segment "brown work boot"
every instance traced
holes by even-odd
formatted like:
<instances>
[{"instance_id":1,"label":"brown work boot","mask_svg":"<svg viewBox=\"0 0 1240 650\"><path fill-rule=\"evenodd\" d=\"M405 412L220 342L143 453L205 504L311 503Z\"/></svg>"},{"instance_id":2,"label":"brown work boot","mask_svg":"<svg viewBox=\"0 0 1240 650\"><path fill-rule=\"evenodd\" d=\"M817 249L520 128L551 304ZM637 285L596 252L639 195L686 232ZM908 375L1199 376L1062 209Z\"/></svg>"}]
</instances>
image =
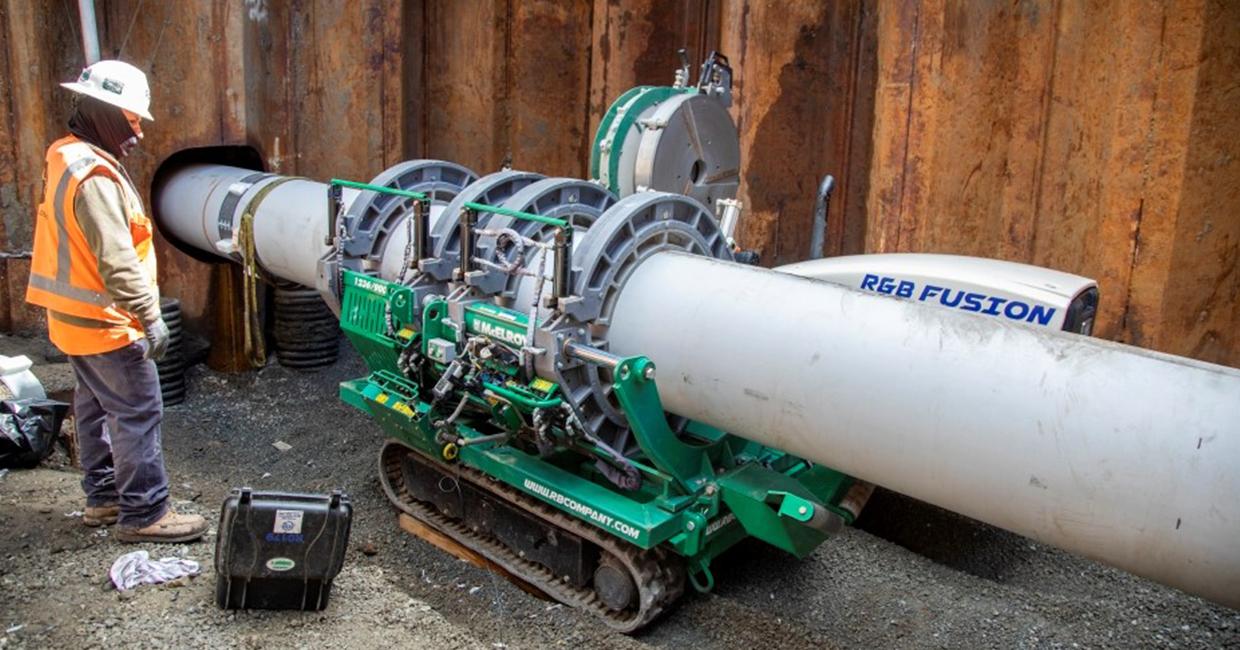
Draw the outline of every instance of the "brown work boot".
<instances>
[{"instance_id":1,"label":"brown work boot","mask_svg":"<svg viewBox=\"0 0 1240 650\"><path fill-rule=\"evenodd\" d=\"M146 542L159 543L174 543L194 541L202 537L209 527L203 516L195 515L185 515L169 510L165 515L155 522L145 527L119 526L116 532L116 538L123 542L134 543Z\"/></svg>"},{"instance_id":2,"label":"brown work boot","mask_svg":"<svg viewBox=\"0 0 1240 650\"><path fill-rule=\"evenodd\" d=\"M93 527L108 526L116 523L119 513L119 506L114 503L101 506L87 506L83 515L83 523L89 527Z\"/></svg>"}]
</instances>

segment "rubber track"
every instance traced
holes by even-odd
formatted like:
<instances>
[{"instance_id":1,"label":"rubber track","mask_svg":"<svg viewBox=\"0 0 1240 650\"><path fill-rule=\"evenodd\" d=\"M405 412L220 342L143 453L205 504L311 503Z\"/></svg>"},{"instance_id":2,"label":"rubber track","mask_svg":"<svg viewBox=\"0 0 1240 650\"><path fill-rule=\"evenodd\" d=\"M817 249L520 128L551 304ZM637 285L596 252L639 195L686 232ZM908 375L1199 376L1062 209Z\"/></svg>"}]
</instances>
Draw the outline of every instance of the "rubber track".
<instances>
[{"instance_id":1,"label":"rubber track","mask_svg":"<svg viewBox=\"0 0 1240 650\"><path fill-rule=\"evenodd\" d=\"M611 628L623 633L635 632L652 621L672 605L683 594L685 581L684 567L679 557L658 548L645 550L624 542L578 520L562 513L476 470L461 464L448 466L428 458L396 440L389 440L380 452L379 466L384 492L398 509L481 555L565 605L587 611L600 619ZM443 514L431 504L419 500L409 492L403 478L402 465L407 454L414 454L441 469L444 475L467 481L478 488L513 505L553 526L578 536L616 557L628 571L638 589L638 608L616 611L608 608L590 587L578 588L564 582L543 565L523 558L515 551L484 531L475 532L459 521Z\"/></svg>"}]
</instances>

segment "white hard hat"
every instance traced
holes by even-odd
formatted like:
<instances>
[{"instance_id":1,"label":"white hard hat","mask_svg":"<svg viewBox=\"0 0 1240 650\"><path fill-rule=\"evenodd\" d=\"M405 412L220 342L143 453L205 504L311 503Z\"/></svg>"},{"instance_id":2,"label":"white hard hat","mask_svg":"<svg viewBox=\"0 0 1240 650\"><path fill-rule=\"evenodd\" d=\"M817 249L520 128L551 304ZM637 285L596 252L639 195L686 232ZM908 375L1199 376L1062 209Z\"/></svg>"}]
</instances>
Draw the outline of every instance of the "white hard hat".
<instances>
[{"instance_id":1,"label":"white hard hat","mask_svg":"<svg viewBox=\"0 0 1240 650\"><path fill-rule=\"evenodd\" d=\"M154 120L149 111L150 101L150 91L146 76L142 71L130 64L116 60L101 60L85 68L75 82L64 83L60 85L73 91L130 111L148 120Z\"/></svg>"}]
</instances>

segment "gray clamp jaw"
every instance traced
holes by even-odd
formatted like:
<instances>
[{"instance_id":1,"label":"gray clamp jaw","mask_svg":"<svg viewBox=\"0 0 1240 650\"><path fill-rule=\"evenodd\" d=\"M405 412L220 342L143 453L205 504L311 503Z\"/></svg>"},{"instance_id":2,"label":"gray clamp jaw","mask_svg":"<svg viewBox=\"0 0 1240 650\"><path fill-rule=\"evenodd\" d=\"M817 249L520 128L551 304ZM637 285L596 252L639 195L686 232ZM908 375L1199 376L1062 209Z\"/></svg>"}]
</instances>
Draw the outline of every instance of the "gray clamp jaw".
<instances>
[{"instance_id":1,"label":"gray clamp jaw","mask_svg":"<svg viewBox=\"0 0 1240 650\"><path fill-rule=\"evenodd\" d=\"M340 279L343 270L377 273L394 232L405 226L412 213L412 199L364 190L343 210L335 231L329 233L334 245L319 261L317 288L321 296L334 312L339 313L341 292ZM396 164L377 175L369 184L390 188L427 194L429 206L442 207L476 182L477 174L461 165L440 160L411 160ZM413 285L423 288L415 294L419 298L432 292L446 292L443 286L429 286L420 272L414 275Z\"/></svg>"},{"instance_id":2,"label":"gray clamp jaw","mask_svg":"<svg viewBox=\"0 0 1240 650\"><path fill-rule=\"evenodd\" d=\"M539 247L536 255L556 255L555 265L568 264L569 273L555 272L567 285L567 296L561 296L544 275L549 259L520 255L500 246L498 232L512 232L514 236L536 243L561 229L500 214L480 212L457 220L458 261L468 255L471 262L451 283L455 288L447 297L449 318L463 326L467 306L479 302L495 302L508 309L528 314L533 324L523 352L537 375L555 379L575 420L587 434L622 456L639 450L614 394L610 365L570 352L570 348L587 349L605 357L609 351L608 328L612 309L633 270L656 254L674 250L729 261L733 256L726 237L709 208L690 197L664 192L640 192L615 202L614 196L594 184L566 179L547 179L529 183L499 207L569 221L576 236L569 256L561 260L557 254L571 249ZM621 488L633 479L632 474L602 460L599 469ZM532 266L544 270L541 282L537 271L529 272Z\"/></svg>"},{"instance_id":3,"label":"gray clamp jaw","mask_svg":"<svg viewBox=\"0 0 1240 650\"><path fill-rule=\"evenodd\" d=\"M716 51L712 51L701 66L698 83L698 89L700 93L718 99L725 108L730 107L732 103L732 70L726 56Z\"/></svg>"}]
</instances>

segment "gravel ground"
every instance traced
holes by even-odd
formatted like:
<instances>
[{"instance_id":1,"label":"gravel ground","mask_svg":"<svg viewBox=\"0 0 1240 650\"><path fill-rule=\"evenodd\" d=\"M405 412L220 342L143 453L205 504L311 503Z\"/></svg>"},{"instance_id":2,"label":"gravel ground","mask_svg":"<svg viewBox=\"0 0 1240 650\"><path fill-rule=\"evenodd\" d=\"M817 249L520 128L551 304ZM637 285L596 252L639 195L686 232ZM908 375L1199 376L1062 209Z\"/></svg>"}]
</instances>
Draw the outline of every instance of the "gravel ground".
<instances>
[{"instance_id":1,"label":"gravel ground","mask_svg":"<svg viewBox=\"0 0 1240 650\"><path fill-rule=\"evenodd\" d=\"M240 486L297 491L346 490L354 500L355 522L345 568L335 582L331 605L322 613L220 611L214 607L213 533L201 543L178 547L145 546L156 557L180 553L204 563L203 575L181 586L144 587L122 594L107 587L107 569L117 556L133 549L81 524L78 478L59 455L37 470L8 472L0 483L0 647L105 647L123 643L140 647L433 647L437 648L596 647L900 647L913 648L1240 647L1239 613L880 489L857 524L801 561L758 543L745 543L717 562L715 592L689 595L669 615L635 638L616 635L579 613L529 596L494 575L457 560L400 531L377 483L375 463L382 436L377 426L336 399L336 384L363 373L361 362L346 349L337 365L315 374L299 374L274 365L249 375L222 375L197 367L191 369L189 401L166 410L165 450L176 508L214 518L229 489ZM271 445L278 440L292 446L283 453Z\"/></svg>"}]
</instances>

